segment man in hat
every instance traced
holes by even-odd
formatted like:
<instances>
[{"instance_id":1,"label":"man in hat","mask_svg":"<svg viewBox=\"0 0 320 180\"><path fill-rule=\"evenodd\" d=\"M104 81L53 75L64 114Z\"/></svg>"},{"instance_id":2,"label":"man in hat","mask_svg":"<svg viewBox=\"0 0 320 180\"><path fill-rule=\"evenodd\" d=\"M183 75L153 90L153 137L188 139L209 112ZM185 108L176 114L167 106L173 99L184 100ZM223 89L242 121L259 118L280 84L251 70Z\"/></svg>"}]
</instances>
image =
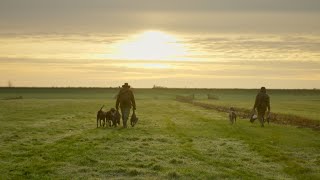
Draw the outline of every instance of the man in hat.
<instances>
[{"instance_id":1,"label":"man in hat","mask_svg":"<svg viewBox=\"0 0 320 180\"><path fill-rule=\"evenodd\" d=\"M136 109L136 107L134 95L128 84L129 83L125 83L120 90L117 96L116 107L117 110L119 110L119 105L120 103L121 115L122 113L123 127L126 128L127 126L127 120L128 120L131 108L132 106L134 112Z\"/></svg>"},{"instance_id":2,"label":"man in hat","mask_svg":"<svg viewBox=\"0 0 320 180\"><path fill-rule=\"evenodd\" d=\"M255 101L254 108L253 106L253 111L257 110L258 114L257 120L258 118L262 127L264 127L264 119L266 111L268 115L270 112L270 98L268 94L266 93L266 89L265 87L261 87L260 91L257 95ZM254 122L254 119L253 121L250 122Z\"/></svg>"}]
</instances>

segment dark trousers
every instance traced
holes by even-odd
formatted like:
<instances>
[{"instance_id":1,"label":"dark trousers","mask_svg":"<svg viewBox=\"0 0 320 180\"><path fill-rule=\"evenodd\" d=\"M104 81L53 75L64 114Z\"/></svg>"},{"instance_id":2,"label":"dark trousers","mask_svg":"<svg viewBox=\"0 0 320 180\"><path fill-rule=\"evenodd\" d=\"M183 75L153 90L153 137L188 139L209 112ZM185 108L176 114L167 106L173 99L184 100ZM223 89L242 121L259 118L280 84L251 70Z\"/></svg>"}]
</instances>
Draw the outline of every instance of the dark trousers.
<instances>
[{"instance_id":1,"label":"dark trousers","mask_svg":"<svg viewBox=\"0 0 320 180\"><path fill-rule=\"evenodd\" d=\"M129 117L130 113L130 109L132 108L129 107L121 107L121 111L123 123L123 127L125 127L126 129L127 125L127 121Z\"/></svg>"},{"instance_id":2,"label":"dark trousers","mask_svg":"<svg viewBox=\"0 0 320 180\"><path fill-rule=\"evenodd\" d=\"M263 125L264 127L264 121L266 110L267 109L258 109L258 117L257 117L262 127Z\"/></svg>"}]
</instances>

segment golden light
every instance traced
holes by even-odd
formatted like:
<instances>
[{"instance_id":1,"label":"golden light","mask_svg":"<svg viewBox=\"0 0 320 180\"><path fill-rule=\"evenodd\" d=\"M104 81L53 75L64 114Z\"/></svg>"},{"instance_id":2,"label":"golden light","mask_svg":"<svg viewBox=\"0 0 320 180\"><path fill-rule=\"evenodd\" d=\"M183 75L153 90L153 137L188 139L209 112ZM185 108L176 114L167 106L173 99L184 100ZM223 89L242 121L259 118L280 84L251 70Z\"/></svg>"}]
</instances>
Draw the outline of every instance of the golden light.
<instances>
[{"instance_id":1,"label":"golden light","mask_svg":"<svg viewBox=\"0 0 320 180\"><path fill-rule=\"evenodd\" d=\"M127 63L125 66L129 68L138 68L153 69L169 69L173 68L173 66L169 64L163 63Z\"/></svg>"},{"instance_id":2,"label":"golden light","mask_svg":"<svg viewBox=\"0 0 320 180\"><path fill-rule=\"evenodd\" d=\"M126 40L121 41L114 44L113 49L111 53L107 55L107 58L129 60L182 60L187 59L187 51L184 45L179 42L178 38L172 35L159 31L147 31L140 34L130 37Z\"/></svg>"}]
</instances>

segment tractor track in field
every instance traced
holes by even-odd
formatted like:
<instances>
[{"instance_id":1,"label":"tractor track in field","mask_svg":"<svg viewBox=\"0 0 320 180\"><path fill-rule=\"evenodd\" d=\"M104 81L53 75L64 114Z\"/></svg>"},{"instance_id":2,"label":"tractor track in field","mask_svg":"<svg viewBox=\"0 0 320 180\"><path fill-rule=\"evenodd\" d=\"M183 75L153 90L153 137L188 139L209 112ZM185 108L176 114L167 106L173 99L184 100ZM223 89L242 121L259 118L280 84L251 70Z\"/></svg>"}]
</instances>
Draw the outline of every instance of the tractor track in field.
<instances>
[{"instance_id":1,"label":"tractor track in field","mask_svg":"<svg viewBox=\"0 0 320 180\"><path fill-rule=\"evenodd\" d=\"M286 114L276 113L272 113L271 111L270 116L270 122L283 125L291 125L299 127L310 128L317 131L320 131L320 121L315 120L299 116ZM195 101L192 99L188 97L185 98L180 96L177 96L176 100L179 102L191 104L195 106L201 107L207 109L215 110L220 112L224 112L228 113L230 107L216 105L199 102ZM250 119L251 110L243 108L240 108L234 107L238 117Z\"/></svg>"}]
</instances>

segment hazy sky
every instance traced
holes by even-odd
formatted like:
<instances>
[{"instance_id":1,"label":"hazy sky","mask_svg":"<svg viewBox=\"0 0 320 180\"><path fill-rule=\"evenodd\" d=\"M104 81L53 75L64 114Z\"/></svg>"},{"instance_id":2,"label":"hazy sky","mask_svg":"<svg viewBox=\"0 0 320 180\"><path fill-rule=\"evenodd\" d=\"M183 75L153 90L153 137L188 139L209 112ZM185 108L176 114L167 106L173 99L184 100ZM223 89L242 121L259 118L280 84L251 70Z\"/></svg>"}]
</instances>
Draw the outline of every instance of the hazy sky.
<instances>
[{"instance_id":1,"label":"hazy sky","mask_svg":"<svg viewBox=\"0 0 320 180\"><path fill-rule=\"evenodd\" d=\"M136 30L154 29L169 30L181 32L193 32L195 31L204 33L217 32L281 32L285 33L290 32L298 32L319 33L319 23L318 23L320 8L320 0L211 0L193 0L195 1L184 0L79 0L0 0L0 24L2 32L17 32L21 33L34 32L55 33L53 32L66 33L79 33L83 32L90 33L107 33L132 32Z\"/></svg>"},{"instance_id":2,"label":"hazy sky","mask_svg":"<svg viewBox=\"0 0 320 180\"><path fill-rule=\"evenodd\" d=\"M320 88L320 0L196 0L192 1L182 0L40 0L0 0L0 86L6 86L9 80L17 86L118 86L127 81L135 87L152 87L153 84L171 87L253 88L263 86L274 88Z\"/></svg>"}]
</instances>

